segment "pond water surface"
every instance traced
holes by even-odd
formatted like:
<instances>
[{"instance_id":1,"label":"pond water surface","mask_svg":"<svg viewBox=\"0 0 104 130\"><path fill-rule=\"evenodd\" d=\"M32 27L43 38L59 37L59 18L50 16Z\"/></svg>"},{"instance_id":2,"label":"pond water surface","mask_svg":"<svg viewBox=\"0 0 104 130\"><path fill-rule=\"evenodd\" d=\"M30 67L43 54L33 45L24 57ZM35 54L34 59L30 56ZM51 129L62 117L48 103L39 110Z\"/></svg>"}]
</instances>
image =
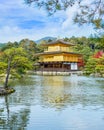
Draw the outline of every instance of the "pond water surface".
<instances>
[{"instance_id":1,"label":"pond water surface","mask_svg":"<svg viewBox=\"0 0 104 130\"><path fill-rule=\"evenodd\" d=\"M30 76L24 80L18 82L14 81L14 87L16 91L16 92L8 96L2 97L0 97L0 130L104 130L104 78L98 78L79 76L74 75L70 76L42 76L32 75Z\"/></svg>"}]
</instances>

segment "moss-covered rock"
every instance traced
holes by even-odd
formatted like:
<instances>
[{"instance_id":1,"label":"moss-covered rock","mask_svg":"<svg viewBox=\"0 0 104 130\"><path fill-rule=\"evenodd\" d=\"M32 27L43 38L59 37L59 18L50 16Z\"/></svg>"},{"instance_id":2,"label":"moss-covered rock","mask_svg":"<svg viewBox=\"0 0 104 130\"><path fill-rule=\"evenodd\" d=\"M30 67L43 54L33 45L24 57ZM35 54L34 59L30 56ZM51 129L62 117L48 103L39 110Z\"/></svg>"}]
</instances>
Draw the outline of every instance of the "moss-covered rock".
<instances>
[{"instance_id":1,"label":"moss-covered rock","mask_svg":"<svg viewBox=\"0 0 104 130\"><path fill-rule=\"evenodd\" d=\"M11 94L12 93L16 91L12 88L4 89L6 88L0 87L0 96L5 95Z\"/></svg>"}]
</instances>

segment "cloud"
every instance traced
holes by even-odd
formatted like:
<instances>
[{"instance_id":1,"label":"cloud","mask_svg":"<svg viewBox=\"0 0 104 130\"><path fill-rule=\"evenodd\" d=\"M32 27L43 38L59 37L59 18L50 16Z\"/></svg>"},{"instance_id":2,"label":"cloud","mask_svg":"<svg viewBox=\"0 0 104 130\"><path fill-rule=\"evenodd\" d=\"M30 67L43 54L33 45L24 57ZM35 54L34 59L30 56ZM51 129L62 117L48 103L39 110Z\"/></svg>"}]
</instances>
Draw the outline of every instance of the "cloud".
<instances>
[{"instance_id":1,"label":"cloud","mask_svg":"<svg viewBox=\"0 0 104 130\"><path fill-rule=\"evenodd\" d=\"M41 37L50 36L56 36L56 34L58 34L59 29L58 31L57 27L54 27L50 29L50 26L56 26L52 24L50 25L49 23L46 27L45 25L43 28L38 27L40 28L36 27L38 26L29 29L27 28L24 29L22 26L22 28L17 26L12 26L12 28L9 26L4 26L2 29L1 27L0 36L2 36L2 38L0 38L1 41L2 39L2 42L10 41L14 42L15 41L20 41L21 39L28 38L34 40L40 39Z\"/></svg>"},{"instance_id":2,"label":"cloud","mask_svg":"<svg viewBox=\"0 0 104 130\"><path fill-rule=\"evenodd\" d=\"M92 26L93 25L87 25L87 24L82 26L78 26L80 25L74 23L73 20L76 14L79 10L78 4L75 4L75 5L67 9L64 15L66 16L66 18L63 22L62 25L62 29L61 29L64 33L61 34L64 36L69 37L74 36L78 37L85 36L91 36L89 35L95 33L95 31ZM86 3L90 2L86 0L85 0Z\"/></svg>"},{"instance_id":3,"label":"cloud","mask_svg":"<svg viewBox=\"0 0 104 130\"><path fill-rule=\"evenodd\" d=\"M42 37L49 36L59 36L63 37L78 36L87 35L94 31L91 29L93 28L89 27L86 28L86 26L82 27L78 27L78 26L73 24L73 20L72 20L76 11L77 11L77 7L76 5L69 9L65 11L60 11L56 13L52 16L48 16L47 12L41 9L40 10L37 8L29 6L24 3L24 0L17 0L19 1L9 0L7 1L1 0L0 5L0 42L17 41L19 41L24 38L28 38L31 39L36 40ZM89 28L89 30L87 29Z\"/></svg>"},{"instance_id":4,"label":"cloud","mask_svg":"<svg viewBox=\"0 0 104 130\"><path fill-rule=\"evenodd\" d=\"M62 27L63 29L67 29L71 26L73 25L73 19L78 9L78 5L76 3L74 6L67 9L66 12L66 18L62 25Z\"/></svg>"}]
</instances>

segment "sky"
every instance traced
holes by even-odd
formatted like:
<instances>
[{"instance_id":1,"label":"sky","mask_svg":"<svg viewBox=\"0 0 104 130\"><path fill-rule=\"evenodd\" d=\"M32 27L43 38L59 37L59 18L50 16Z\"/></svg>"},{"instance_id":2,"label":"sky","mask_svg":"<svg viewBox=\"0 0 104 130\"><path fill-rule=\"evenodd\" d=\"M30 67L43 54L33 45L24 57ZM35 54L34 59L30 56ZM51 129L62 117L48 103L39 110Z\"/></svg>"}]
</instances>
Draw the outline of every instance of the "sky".
<instances>
[{"instance_id":1,"label":"sky","mask_svg":"<svg viewBox=\"0 0 104 130\"><path fill-rule=\"evenodd\" d=\"M70 8L65 11L60 11L51 16L48 16L48 14L45 10L41 9L37 9L39 8L33 6L29 6L25 4L24 0L0 0L0 43L5 43L10 41L12 42L21 40L27 38L31 40L37 40L41 38L49 36L54 37L60 38L76 36L75 37L87 36L87 37L94 33L94 30L92 26L90 25L79 26L73 23L73 18L75 14L77 11L77 7L76 5L71 8Z\"/></svg>"}]
</instances>

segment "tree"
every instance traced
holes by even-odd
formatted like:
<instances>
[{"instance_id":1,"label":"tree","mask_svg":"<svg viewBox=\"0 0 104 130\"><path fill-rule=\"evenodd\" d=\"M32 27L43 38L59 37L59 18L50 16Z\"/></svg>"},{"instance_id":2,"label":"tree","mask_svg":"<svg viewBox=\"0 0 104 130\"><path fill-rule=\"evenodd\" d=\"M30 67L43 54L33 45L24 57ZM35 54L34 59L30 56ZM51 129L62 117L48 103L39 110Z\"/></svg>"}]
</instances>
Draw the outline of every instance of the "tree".
<instances>
[{"instance_id":1,"label":"tree","mask_svg":"<svg viewBox=\"0 0 104 130\"><path fill-rule=\"evenodd\" d=\"M81 25L86 23L90 23L94 24L95 28L100 29L104 29L104 0L94 0L88 1L86 4L84 0L25 0L26 4L32 5L31 4L33 3L40 8L42 7L46 9L50 15L51 15L56 12L61 10L65 10L69 7L71 7L76 4L78 4L79 10L80 11L77 11L74 21L75 23L79 23Z\"/></svg>"},{"instance_id":2,"label":"tree","mask_svg":"<svg viewBox=\"0 0 104 130\"><path fill-rule=\"evenodd\" d=\"M104 35L103 35L98 39L97 44L97 48L99 48L99 49L104 51Z\"/></svg>"},{"instance_id":3,"label":"tree","mask_svg":"<svg viewBox=\"0 0 104 130\"><path fill-rule=\"evenodd\" d=\"M104 74L104 55L103 55L99 57L92 56L90 57L89 58L85 67L85 72L86 70L87 74L96 73L100 74L102 77Z\"/></svg>"},{"instance_id":4,"label":"tree","mask_svg":"<svg viewBox=\"0 0 104 130\"><path fill-rule=\"evenodd\" d=\"M13 42L15 43L9 42L5 44L1 49L1 51L5 51L5 50L13 47L17 48L19 46L18 43L19 42Z\"/></svg>"},{"instance_id":5,"label":"tree","mask_svg":"<svg viewBox=\"0 0 104 130\"><path fill-rule=\"evenodd\" d=\"M42 42L41 40L39 44L37 44L38 52L43 52L46 48L47 50L47 46L46 46L48 42L46 40L42 40Z\"/></svg>"},{"instance_id":6,"label":"tree","mask_svg":"<svg viewBox=\"0 0 104 130\"><path fill-rule=\"evenodd\" d=\"M38 52L38 48L36 43L34 41L27 39L23 39L19 42L19 46L25 49L25 50L28 54L28 58L32 60L33 61L35 61L34 57L34 53Z\"/></svg>"},{"instance_id":7,"label":"tree","mask_svg":"<svg viewBox=\"0 0 104 130\"><path fill-rule=\"evenodd\" d=\"M7 89L8 87L8 82L10 75L10 74L15 73L19 74L23 73L26 69L31 69L32 67L31 63L30 63L28 58L26 57L26 53L23 48L17 48L11 47L13 48L7 49L1 54L3 55L0 55L0 70L2 69L6 74L5 80L4 83L4 88Z\"/></svg>"},{"instance_id":8,"label":"tree","mask_svg":"<svg viewBox=\"0 0 104 130\"><path fill-rule=\"evenodd\" d=\"M89 58L85 67L85 70L87 74L95 73L96 72L96 68L95 70L97 63L97 59L92 57L89 57Z\"/></svg>"},{"instance_id":9,"label":"tree","mask_svg":"<svg viewBox=\"0 0 104 130\"><path fill-rule=\"evenodd\" d=\"M104 54L102 57L98 58L98 59L97 62L98 60L95 70L96 68L97 73L100 73L102 76L104 73Z\"/></svg>"}]
</instances>

